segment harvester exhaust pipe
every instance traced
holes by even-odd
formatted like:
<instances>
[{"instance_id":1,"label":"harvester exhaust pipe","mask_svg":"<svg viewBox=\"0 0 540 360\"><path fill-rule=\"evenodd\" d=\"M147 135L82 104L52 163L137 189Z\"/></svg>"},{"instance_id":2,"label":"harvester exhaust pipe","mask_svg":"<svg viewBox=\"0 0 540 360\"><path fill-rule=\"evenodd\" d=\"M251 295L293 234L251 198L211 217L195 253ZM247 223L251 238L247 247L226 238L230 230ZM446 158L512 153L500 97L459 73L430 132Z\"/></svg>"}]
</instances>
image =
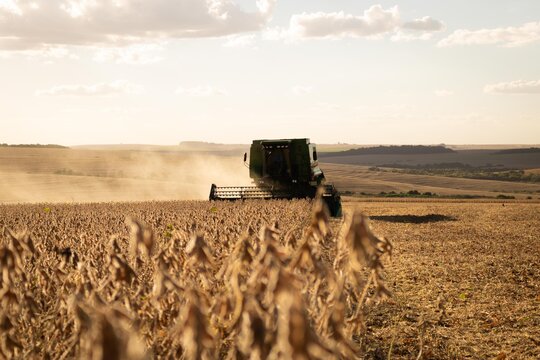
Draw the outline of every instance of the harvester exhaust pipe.
<instances>
[{"instance_id":1,"label":"harvester exhaust pipe","mask_svg":"<svg viewBox=\"0 0 540 360\"><path fill-rule=\"evenodd\" d=\"M249 170L250 166L249 163L247 161L247 153L244 153L244 157L243 160L244 166L246 166Z\"/></svg>"}]
</instances>

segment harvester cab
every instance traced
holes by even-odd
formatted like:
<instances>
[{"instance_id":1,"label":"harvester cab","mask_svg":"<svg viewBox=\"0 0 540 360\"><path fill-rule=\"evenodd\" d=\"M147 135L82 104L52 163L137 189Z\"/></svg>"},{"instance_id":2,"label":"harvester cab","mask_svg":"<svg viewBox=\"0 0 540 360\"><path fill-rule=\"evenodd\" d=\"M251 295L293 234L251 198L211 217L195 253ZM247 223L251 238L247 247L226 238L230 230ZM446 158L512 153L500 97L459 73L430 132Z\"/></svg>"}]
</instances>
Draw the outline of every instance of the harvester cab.
<instances>
[{"instance_id":1,"label":"harvester cab","mask_svg":"<svg viewBox=\"0 0 540 360\"><path fill-rule=\"evenodd\" d=\"M317 189L322 188L322 197L326 203L332 216L341 216L342 212L340 196L333 185L326 183L324 175L318 164L316 145L310 143L309 139L254 140L250 146L249 165L247 161L247 152L244 156L244 162L249 169L249 175L256 186L238 187L218 187L212 183L209 200L218 200L261 199L277 199L314 198L317 194Z\"/></svg>"}]
</instances>

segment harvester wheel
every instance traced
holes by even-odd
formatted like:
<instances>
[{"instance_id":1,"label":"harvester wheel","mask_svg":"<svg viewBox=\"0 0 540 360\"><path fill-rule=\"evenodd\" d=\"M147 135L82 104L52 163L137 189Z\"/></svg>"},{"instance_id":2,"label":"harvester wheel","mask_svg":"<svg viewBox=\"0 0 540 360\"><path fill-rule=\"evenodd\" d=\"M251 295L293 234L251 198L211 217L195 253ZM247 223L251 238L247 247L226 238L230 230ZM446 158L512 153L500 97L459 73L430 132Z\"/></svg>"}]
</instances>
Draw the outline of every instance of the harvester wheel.
<instances>
[{"instance_id":1,"label":"harvester wheel","mask_svg":"<svg viewBox=\"0 0 540 360\"><path fill-rule=\"evenodd\" d=\"M336 193L335 195L331 197L327 197L324 199L328 207L331 216L334 217L342 217L342 208L340 196Z\"/></svg>"}]
</instances>

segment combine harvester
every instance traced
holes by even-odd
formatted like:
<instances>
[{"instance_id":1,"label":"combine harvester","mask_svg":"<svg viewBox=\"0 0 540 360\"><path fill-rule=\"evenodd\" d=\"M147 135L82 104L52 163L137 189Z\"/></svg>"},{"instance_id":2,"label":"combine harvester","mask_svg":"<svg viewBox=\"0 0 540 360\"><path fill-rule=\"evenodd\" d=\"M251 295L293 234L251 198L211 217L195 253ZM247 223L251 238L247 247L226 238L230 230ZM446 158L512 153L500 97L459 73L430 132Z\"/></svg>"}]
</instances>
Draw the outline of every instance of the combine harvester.
<instances>
[{"instance_id":1,"label":"combine harvester","mask_svg":"<svg viewBox=\"0 0 540 360\"><path fill-rule=\"evenodd\" d=\"M253 141L250 148L250 164L247 163L247 153L244 154L244 163L249 169L250 177L256 185L252 186L219 187L212 183L209 200L268 199L315 198L319 187L323 188L322 197L326 203L332 217L340 217L342 212L340 195L334 186L325 182L324 174L318 165L317 154L315 144L311 144L309 139L257 140Z\"/></svg>"}]
</instances>

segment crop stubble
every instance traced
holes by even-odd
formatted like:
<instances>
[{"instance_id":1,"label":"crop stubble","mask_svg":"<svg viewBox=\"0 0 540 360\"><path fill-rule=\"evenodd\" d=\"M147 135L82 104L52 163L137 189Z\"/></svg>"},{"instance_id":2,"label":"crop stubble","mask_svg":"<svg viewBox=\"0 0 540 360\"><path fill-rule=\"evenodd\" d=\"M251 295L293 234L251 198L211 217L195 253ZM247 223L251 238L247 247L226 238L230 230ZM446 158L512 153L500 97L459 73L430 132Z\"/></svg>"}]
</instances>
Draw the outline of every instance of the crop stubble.
<instances>
[{"instance_id":1,"label":"crop stubble","mask_svg":"<svg viewBox=\"0 0 540 360\"><path fill-rule=\"evenodd\" d=\"M19 357L97 357L114 354L130 358L149 356L221 357L266 356L277 358L307 354L313 358L339 357L392 358L482 358L508 355L514 358L537 358L540 327L538 305L540 204L500 203L346 203L347 219L327 221L321 211L311 211L312 203L305 201L250 201L243 203L173 202L61 205L0 205L0 225L20 233L13 238L4 234L1 249L20 252L21 270L2 276L2 353ZM392 240L394 253L390 261L382 257L387 268L381 270L381 255L391 250L390 243L369 234L361 216L351 217L353 206L374 217L373 231ZM36 251L25 250L29 241L21 233L28 228ZM394 296L379 303L390 289Z\"/></svg>"},{"instance_id":2,"label":"crop stubble","mask_svg":"<svg viewBox=\"0 0 540 360\"><path fill-rule=\"evenodd\" d=\"M511 202L488 203L467 201L461 202L385 202L354 203L375 219L372 223L376 232L384 234L393 241L395 249L392 261L386 267L388 280L394 293L393 302L374 309L367 317L371 343L377 344L394 342L394 354L400 352L405 359L409 350L408 343L417 343L424 327L423 343L428 346L423 354L428 358L501 358L534 359L540 357L540 236L540 204ZM413 219L439 219L430 215L442 215L448 218L444 221L417 222ZM395 218L404 222L394 222Z\"/></svg>"}]
</instances>

